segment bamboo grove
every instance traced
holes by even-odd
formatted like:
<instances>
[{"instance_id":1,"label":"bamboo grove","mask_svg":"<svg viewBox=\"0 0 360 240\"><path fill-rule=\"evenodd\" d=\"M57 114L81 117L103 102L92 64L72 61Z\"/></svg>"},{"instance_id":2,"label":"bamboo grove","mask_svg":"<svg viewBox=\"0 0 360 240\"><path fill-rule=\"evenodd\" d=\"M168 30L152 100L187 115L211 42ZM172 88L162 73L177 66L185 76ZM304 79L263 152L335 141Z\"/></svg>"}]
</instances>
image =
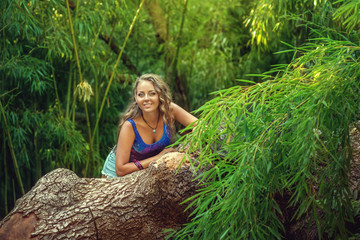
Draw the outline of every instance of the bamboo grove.
<instances>
[{"instance_id":1,"label":"bamboo grove","mask_svg":"<svg viewBox=\"0 0 360 240\"><path fill-rule=\"evenodd\" d=\"M184 22L186 16L190 16L203 6L198 4L189 6L177 1L162 2L166 8L157 1L65 1L61 0L41 1L10 1L1 1L1 45L1 63L0 67L1 81L1 166L5 171L1 174L1 215L6 214L13 205L15 200L31 187L44 174L58 167L69 168L81 176L100 177L100 169L109 150L115 143L119 116L128 103L132 81L141 73L152 72L162 75L171 84L187 92L173 96L184 106L198 106L205 101L208 92L231 85L232 79L231 63L227 64L228 57L221 53L225 36L216 38L210 43L202 41L205 37L219 32L225 27L227 19L222 19L227 8L216 9L217 19L210 18L211 7L215 5L215 1L208 3L203 14L202 33L190 43L182 43L179 34L189 39L191 34L190 28L198 23L191 21L191 25L182 24L182 31L177 22ZM211 84L204 86L198 83L206 77L205 70L210 66L220 66L217 70L207 72L214 76L222 70L222 78L212 78ZM197 58L189 59L196 49L202 60L196 69L191 65ZM193 70L197 73L192 78L200 78L193 87L185 85ZM161 23L165 20L174 24L172 28ZM181 59L177 61L181 69L175 65L175 57ZM194 95L185 101L182 96ZM219 55L216 59L210 58L211 54ZM213 27L215 22L220 22L219 27ZM178 8L185 9L179 15ZM178 50L185 47L187 52Z\"/></svg>"},{"instance_id":2,"label":"bamboo grove","mask_svg":"<svg viewBox=\"0 0 360 240\"><path fill-rule=\"evenodd\" d=\"M171 235L178 239L280 239L286 237L286 228L281 221L282 211L277 198L288 196L288 205L298 209L293 218L298 220L308 216L315 221L319 236L343 239L359 236L347 230L347 224L360 216L357 192L350 189L348 176L351 160L349 141L349 126L359 120L359 87L360 63L359 3L355 0L297 0L291 1L273 0L205 1L183 0L107 0L103 1L69 0L5 0L0 2L1 21L0 26L0 119L1 149L0 166L3 170L0 174L0 211L2 216L8 212L16 199L29 190L42 175L58 167L67 167L82 177L99 177L104 159L116 140L118 118L128 103L132 83L139 74L149 72L161 74L171 87L174 100L188 110L193 110L200 119L195 131L180 138L179 142L190 145L189 152L196 151L200 166L213 166L199 177L204 181L200 193L189 200L195 208L191 222Z\"/></svg>"}]
</instances>

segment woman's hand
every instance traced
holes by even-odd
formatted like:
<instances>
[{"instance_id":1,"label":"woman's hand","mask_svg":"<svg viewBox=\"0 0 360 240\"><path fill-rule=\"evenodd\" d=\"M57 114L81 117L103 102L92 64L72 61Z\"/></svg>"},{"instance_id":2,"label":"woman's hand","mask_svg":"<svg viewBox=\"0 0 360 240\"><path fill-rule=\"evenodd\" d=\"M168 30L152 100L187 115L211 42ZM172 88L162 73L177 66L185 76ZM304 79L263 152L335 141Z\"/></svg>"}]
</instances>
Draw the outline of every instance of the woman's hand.
<instances>
[{"instance_id":1,"label":"woman's hand","mask_svg":"<svg viewBox=\"0 0 360 240\"><path fill-rule=\"evenodd\" d=\"M172 152L174 152L177 151L173 148L166 148L164 149L158 154L159 158L160 158L167 153Z\"/></svg>"}]
</instances>

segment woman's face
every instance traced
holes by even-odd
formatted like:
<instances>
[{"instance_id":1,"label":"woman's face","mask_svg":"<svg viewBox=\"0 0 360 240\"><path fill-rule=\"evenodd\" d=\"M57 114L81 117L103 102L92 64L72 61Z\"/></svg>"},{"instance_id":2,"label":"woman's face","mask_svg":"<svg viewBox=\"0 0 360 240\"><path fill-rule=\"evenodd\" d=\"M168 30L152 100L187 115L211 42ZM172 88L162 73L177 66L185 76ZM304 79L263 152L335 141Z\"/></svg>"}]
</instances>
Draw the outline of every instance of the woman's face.
<instances>
[{"instance_id":1,"label":"woman's face","mask_svg":"<svg viewBox=\"0 0 360 240\"><path fill-rule=\"evenodd\" d=\"M149 113L155 111L157 111L159 106L159 96L152 82L144 80L139 82L137 87L136 90L136 94L135 99L137 103L140 108L144 113L148 112Z\"/></svg>"}]
</instances>

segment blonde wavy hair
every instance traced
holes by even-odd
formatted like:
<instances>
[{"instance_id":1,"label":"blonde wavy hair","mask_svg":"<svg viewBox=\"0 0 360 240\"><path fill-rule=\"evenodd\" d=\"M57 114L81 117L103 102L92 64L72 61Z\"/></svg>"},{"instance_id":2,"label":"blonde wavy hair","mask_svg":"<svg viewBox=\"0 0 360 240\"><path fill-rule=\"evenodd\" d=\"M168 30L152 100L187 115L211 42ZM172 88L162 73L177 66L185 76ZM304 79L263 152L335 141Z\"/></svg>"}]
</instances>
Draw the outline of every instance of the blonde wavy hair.
<instances>
[{"instance_id":1,"label":"blonde wavy hair","mask_svg":"<svg viewBox=\"0 0 360 240\"><path fill-rule=\"evenodd\" d=\"M149 81L153 83L155 89L158 94L159 98L159 110L162 117L164 123L168 125L173 132L174 128L174 120L172 115L170 111L170 105L172 101L171 94L168 86L161 77L155 74L144 74L137 78L133 90L133 99L122 118L118 126L118 135L122 126L128 119L132 119L137 117L142 114L141 110L136 102L135 97L137 93L137 87L141 81Z\"/></svg>"}]
</instances>

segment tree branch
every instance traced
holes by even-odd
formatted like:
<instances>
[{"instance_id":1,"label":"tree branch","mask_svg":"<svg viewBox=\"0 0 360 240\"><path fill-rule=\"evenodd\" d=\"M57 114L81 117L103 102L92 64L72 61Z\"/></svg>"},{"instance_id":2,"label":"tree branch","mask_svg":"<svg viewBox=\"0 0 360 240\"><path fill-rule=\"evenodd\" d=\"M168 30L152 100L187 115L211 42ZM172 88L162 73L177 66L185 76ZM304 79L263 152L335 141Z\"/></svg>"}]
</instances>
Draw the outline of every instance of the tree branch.
<instances>
[{"instance_id":1,"label":"tree branch","mask_svg":"<svg viewBox=\"0 0 360 240\"><path fill-rule=\"evenodd\" d=\"M152 163L148 169L136 172L123 177L110 179L100 178L79 178L72 171L65 169L57 169L42 177L30 191L17 201L13 210L0 224L0 239L29 239L33 236L37 239L160 239L167 235L162 232L168 228L177 228L188 221L189 211L184 212L186 206L179 204L196 193L197 185L193 180L193 171L189 164L183 164L176 173L178 167L185 155L181 153L168 153L156 162Z\"/></svg>"},{"instance_id":2,"label":"tree branch","mask_svg":"<svg viewBox=\"0 0 360 240\"><path fill-rule=\"evenodd\" d=\"M132 72L139 76L141 74L136 67L132 62L128 56L124 53L123 53L121 57L121 59L124 65ZM113 38L110 44L110 47L113 52L117 54L121 53L120 52L120 48L114 43L114 39ZM107 36L99 35L99 39L103 40L106 44L109 44L110 39Z\"/></svg>"},{"instance_id":3,"label":"tree branch","mask_svg":"<svg viewBox=\"0 0 360 240\"><path fill-rule=\"evenodd\" d=\"M159 0L150 0L145 2L145 6L148 13L150 15L152 24L154 28L156 38L158 43L161 44L165 43L170 39L170 35L168 34L167 27L167 21L165 17L164 18L164 13L158 1Z\"/></svg>"},{"instance_id":4,"label":"tree branch","mask_svg":"<svg viewBox=\"0 0 360 240\"><path fill-rule=\"evenodd\" d=\"M185 74L180 74L177 70L177 59L180 48L180 44L178 44L176 49L173 44L169 43L174 40L169 33L167 27L167 20L164 15L164 13L161 6L157 0L150 0L145 2L145 6L150 17L155 32L155 36L159 44L164 44L165 46L162 50L165 56L165 62L166 80L169 84L174 95L175 101L183 107L188 110L189 110L187 99L187 89L186 84L187 82ZM186 1L185 3L182 16L182 21L180 29L182 29L184 21L186 9ZM178 42L181 37L181 30L178 37Z\"/></svg>"}]
</instances>

